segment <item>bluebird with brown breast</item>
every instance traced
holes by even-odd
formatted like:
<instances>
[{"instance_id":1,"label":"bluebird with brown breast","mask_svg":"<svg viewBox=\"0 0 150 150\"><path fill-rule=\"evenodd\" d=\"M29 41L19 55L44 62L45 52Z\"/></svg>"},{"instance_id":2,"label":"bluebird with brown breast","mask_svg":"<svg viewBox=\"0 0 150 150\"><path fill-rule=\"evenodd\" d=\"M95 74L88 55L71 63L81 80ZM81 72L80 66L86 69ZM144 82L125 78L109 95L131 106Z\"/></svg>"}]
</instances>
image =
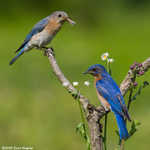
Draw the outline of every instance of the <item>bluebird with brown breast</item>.
<instances>
[{"instance_id":1,"label":"bluebird with brown breast","mask_svg":"<svg viewBox=\"0 0 150 150\"><path fill-rule=\"evenodd\" d=\"M121 140L126 139L129 137L128 131L127 131L125 119L129 119L127 120L131 121L131 119L129 115L128 110L125 104L124 99L118 86L106 70L105 67L99 64L97 64L89 67L88 70L83 74L91 74L95 79L94 83L95 85L98 97L104 107L106 111L110 110L114 113L118 125L120 138Z\"/></svg>"},{"instance_id":2,"label":"bluebird with brown breast","mask_svg":"<svg viewBox=\"0 0 150 150\"><path fill-rule=\"evenodd\" d=\"M32 49L32 48L36 48L40 49L45 48L46 45L51 42L51 41L64 23L66 21L67 21L71 24L75 24L75 22L69 18L68 14L66 12L62 11L57 11L55 12L54 12L49 16L43 19L37 23L26 37L24 41L20 47L16 50L16 54L18 51L18 54L11 60L9 64L11 65L22 55L26 52Z\"/></svg>"}]
</instances>

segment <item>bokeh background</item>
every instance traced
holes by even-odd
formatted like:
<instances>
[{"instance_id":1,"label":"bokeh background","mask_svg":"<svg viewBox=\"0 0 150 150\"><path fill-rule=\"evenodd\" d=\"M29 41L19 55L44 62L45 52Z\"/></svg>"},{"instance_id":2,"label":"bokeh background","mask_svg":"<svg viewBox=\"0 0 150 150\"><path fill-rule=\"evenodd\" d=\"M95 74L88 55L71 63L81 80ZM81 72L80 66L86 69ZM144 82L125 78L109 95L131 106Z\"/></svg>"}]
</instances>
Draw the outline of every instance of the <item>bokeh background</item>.
<instances>
[{"instance_id":1,"label":"bokeh background","mask_svg":"<svg viewBox=\"0 0 150 150\"><path fill-rule=\"evenodd\" d=\"M100 105L94 88L92 83L93 79L89 76L83 76L82 72L86 70L89 65L97 63L105 64L100 60L100 55L104 52L108 51L115 60L112 65L113 75L118 84L123 80L131 64L136 61L140 62L146 59L150 54L150 0L92 0L45 0L41 1L33 0L7 0L1 1L0 12L0 71L0 146L8 146L12 145L19 146L32 146L37 150L74 150L79 149L86 150L86 146L80 137L75 131L75 127L80 121L80 117L78 105L73 99L62 87L53 74L47 58L40 52L35 50L23 55L11 68L8 64L11 58L15 55L14 52L20 45L23 41L26 35L35 23L55 10L64 10L77 22L76 27L66 23L50 45L54 47L57 60L61 68L67 77L72 81L76 81L80 82L80 89L91 101L94 105ZM132 117L142 123L137 133L130 139L126 143L126 149L130 150L134 149L139 150L143 149L147 150L150 145L150 107L150 89L148 86L132 105L130 113ZM114 132L117 128L114 116L110 113L108 122L108 145L109 149L113 149L117 148L118 138ZM150 71L146 75L138 79L139 84L145 80L150 81ZM91 83L90 87L84 87L83 82L89 79Z\"/></svg>"}]
</instances>

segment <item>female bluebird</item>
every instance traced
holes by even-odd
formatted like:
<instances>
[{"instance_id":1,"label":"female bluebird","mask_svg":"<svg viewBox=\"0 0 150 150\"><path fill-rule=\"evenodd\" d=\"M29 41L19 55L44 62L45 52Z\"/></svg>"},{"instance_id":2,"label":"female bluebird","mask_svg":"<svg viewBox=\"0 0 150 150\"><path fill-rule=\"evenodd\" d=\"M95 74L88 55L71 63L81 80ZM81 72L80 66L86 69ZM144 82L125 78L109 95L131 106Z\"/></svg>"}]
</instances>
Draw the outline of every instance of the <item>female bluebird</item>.
<instances>
[{"instance_id":1,"label":"female bluebird","mask_svg":"<svg viewBox=\"0 0 150 150\"><path fill-rule=\"evenodd\" d=\"M43 19L37 23L26 37L24 41L20 47L16 50L16 52L20 52L10 61L10 65L12 65L21 55L30 50L33 48L37 48L41 49L51 41L56 34L60 29L62 25L63 25L65 21L67 21L71 24L75 24L76 23L69 18L67 13L63 11L57 11L55 12L54 12L49 16Z\"/></svg>"},{"instance_id":2,"label":"female bluebird","mask_svg":"<svg viewBox=\"0 0 150 150\"><path fill-rule=\"evenodd\" d=\"M125 118L126 118L130 121L131 121L127 108L125 104L124 99L117 84L116 83L109 74L103 66L99 64L95 64L97 65L93 65L90 67L88 69L85 73L86 74L90 74L94 76L95 80L95 83L94 81L96 88L98 97L106 111L111 110L114 114L116 118L119 130L120 139L127 139L129 135L126 127Z\"/></svg>"}]
</instances>

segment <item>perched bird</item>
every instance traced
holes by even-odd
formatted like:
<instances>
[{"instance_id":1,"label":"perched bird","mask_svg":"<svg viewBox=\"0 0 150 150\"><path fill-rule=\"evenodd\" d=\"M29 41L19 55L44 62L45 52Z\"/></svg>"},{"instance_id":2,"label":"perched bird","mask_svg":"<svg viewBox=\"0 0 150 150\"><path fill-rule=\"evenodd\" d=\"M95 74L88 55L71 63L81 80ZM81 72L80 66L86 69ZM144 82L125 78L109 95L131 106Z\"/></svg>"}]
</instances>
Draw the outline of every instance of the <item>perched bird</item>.
<instances>
[{"instance_id":1,"label":"perched bird","mask_svg":"<svg viewBox=\"0 0 150 150\"><path fill-rule=\"evenodd\" d=\"M86 74L91 74L95 79L94 83L95 85L98 97L106 111L111 110L114 114L116 118L117 123L119 130L120 139L127 139L129 135L126 126L125 119L127 119L130 121L131 121L127 108L125 104L124 99L117 84L116 83L109 74L106 70L105 67L99 64L94 65L90 66L86 72L83 73Z\"/></svg>"},{"instance_id":2,"label":"perched bird","mask_svg":"<svg viewBox=\"0 0 150 150\"><path fill-rule=\"evenodd\" d=\"M63 25L65 21L67 21L71 24L75 24L75 22L69 18L68 14L66 12L62 11L55 11L50 15L40 21L34 26L30 32L26 37L24 41L20 47L16 50L16 54L18 51L18 54L11 60L9 64L12 65L21 55L30 50L33 48L37 48L39 49L46 48L43 46L46 46L53 38L60 29L62 25Z\"/></svg>"}]
</instances>

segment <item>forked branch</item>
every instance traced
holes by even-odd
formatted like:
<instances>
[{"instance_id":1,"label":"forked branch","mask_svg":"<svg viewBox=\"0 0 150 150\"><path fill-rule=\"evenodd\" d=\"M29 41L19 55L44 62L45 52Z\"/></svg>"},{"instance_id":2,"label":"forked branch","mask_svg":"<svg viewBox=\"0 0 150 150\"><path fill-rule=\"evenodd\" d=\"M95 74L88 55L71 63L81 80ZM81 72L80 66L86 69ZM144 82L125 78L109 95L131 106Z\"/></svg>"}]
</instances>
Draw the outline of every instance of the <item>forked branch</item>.
<instances>
[{"instance_id":1,"label":"forked branch","mask_svg":"<svg viewBox=\"0 0 150 150\"><path fill-rule=\"evenodd\" d=\"M103 150L102 125L101 127L100 121L101 119L105 114L106 113L103 107L97 107L97 108L91 104L90 103L88 99L80 93L78 93L78 97L82 105L85 112L90 132L91 144L91 146L92 150ZM49 61L54 73L62 85L74 98L75 99L74 93L76 93L77 89L73 87L73 86L71 83L65 76L58 65L56 60L54 56L51 54L52 50L53 49L50 48L46 49L46 54L49 60ZM130 87L132 80L131 82L132 73L130 69L128 73L123 81L120 86L121 91L124 96ZM142 63L145 71L149 69L150 67L150 58L149 58Z\"/></svg>"}]
</instances>

